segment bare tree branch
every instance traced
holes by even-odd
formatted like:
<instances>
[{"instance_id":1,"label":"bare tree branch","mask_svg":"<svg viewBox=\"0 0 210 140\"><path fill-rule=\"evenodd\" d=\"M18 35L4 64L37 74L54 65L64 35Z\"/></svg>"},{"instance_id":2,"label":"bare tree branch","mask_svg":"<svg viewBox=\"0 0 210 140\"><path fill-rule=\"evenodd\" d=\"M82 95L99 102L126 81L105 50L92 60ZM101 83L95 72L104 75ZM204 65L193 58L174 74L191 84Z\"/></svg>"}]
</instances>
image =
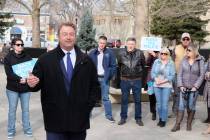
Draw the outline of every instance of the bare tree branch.
<instances>
[{"instance_id":1,"label":"bare tree branch","mask_svg":"<svg viewBox=\"0 0 210 140\"><path fill-rule=\"evenodd\" d=\"M6 3L6 0L0 0L0 9L3 9Z\"/></svg>"},{"instance_id":2,"label":"bare tree branch","mask_svg":"<svg viewBox=\"0 0 210 140\"><path fill-rule=\"evenodd\" d=\"M44 6L48 4L49 4L49 0L47 0L41 4L40 5L40 9Z\"/></svg>"},{"instance_id":3,"label":"bare tree branch","mask_svg":"<svg viewBox=\"0 0 210 140\"><path fill-rule=\"evenodd\" d=\"M160 13L162 9L166 6L167 0L164 0L162 6L156 11L151 13L151 14L149 15L154 16Z\"/></svg>"},{"instance_id":4,"label":"bare tree branch","mask_svg":"<svg viewBox=\"0 0 210 140\"><path fill-rule=\"evenodd\" d=\"M32 9L25 3L21 0L15 0L16 2L20 4L27 9L29 13L32 13Z\"/></svg>"},{"instance_id":5,"label":"bare tree branch","mask_svg":"<svg viewBox=\"0 0 210 140\"><path fill-rule=\"evenodd\" d=\"M118 0L124 11L125 12L129 14L130 16L135 17L135 7L136 1L134 0L129 1L125 2L124 2L120 0ZM131 5L130 6L132 10L128 10L127 7L127 5ZM121 12L118 10L117 10L117 11Z\"/></svg>"},{"instance_id":6,"label":"bare tree branch","mask_svg":"<svg viewBox=\"0 0 210 140\"><path fill-rule=\"evenodd\" d=\"M168 17L175 17L192 16L199 16L206 13L207 11L210 7L210 0L198 0L194 1L190 0L175 0L173 1L169 0L165 0L164 3L161 0L160 3L161 5L159 9L156 9L157 7L152 8L154 11L151 12L151 16L155 16L157 15L161 17L167 18Z\"/></svg>"}]
</instances>

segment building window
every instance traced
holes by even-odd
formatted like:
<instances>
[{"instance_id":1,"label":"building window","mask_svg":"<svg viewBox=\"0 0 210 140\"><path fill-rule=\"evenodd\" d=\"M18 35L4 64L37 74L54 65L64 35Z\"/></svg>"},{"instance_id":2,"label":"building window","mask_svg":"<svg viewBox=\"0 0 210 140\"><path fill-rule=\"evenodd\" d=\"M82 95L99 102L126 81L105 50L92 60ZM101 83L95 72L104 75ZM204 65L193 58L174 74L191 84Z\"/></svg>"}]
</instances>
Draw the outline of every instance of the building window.
<instances>
[{"instance_id":1,"label":"building window","mask_svg":"<svg viewBox=\"0 0 210 140\"><path fill-rule=\"evenodd\" d=\"M105 19L97 19L99 20L95 20L95 25L101 25L105 24Z\"/></svg>"},{"instance_id":2,"label":"building window","mask_svg":"<svg viewBox=\"0 0 210 140\"><path fill-rule=\"evenodd\" d=\"M95 20L95 24L98 25L100 25L100 20Z\"/></svg>"},{"instance_id":3,"label":"building window","mask_svg":"<svg viewBox=\"0 0 210 140\"><path fill-rule=\"evenodd\" d=\"M105 24L105 19L101 19L100 22L101 20L101 24Z\"/></svg>"},{"instance_id":4,"label":"building window","mask_svg":"<svg viewBox=\"0 0 210 140\"><path fill-rule=\"evenodd\" d=\"M114 18L114 24L122 24L122 19L118 18Z\"/></svg>"}]
</instances>

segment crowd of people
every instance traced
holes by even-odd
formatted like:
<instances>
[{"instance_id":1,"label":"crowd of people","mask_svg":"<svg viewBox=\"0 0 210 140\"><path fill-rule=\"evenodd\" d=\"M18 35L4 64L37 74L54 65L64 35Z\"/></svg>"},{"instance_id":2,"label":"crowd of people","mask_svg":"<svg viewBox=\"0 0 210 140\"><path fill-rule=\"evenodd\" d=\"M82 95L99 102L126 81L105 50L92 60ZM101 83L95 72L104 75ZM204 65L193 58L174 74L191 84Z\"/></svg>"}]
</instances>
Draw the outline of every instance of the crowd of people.
<instances>
[{"instance_id":1,"label":"crowd of people","mask_svg":"<svg viewBox=\"0 0 210 140\"><path fill-rule=\"evenodd\" d=\"M101 98L105 112L105 118L112 123L116 122L112 113L112 105L109 96L109 92L110 80L116 75L117 65L120 69L121 106L120 120L117 125L124 125L128 117L128 110L129 96L132 90L135 107L135 120L137 125L144 126L142 119L141 92L143 82L143 71L147 65L147 77L146 79L150 104L150 111L152 114L152 120L156 120L158 115L159 120L157 124L160 127L165 127L169 116L176 116L176 121L174 127L170 130L173 132L180 130L180 126L183 119L185 110L187 111L187 124L186 131L192 131L192 123L196 110L196 101L199 94L203 94L207 104L208 117L203 123L210 123L210 58L206 63L204 58L199 54L197 46L193 44L189 33L183 33L181 37L181 44L175 47L171 54L168 48L163 47L160 51L148 51L148 56L146 57L144 52L137 48L137 40L133 37L129 37L126 41L126 47L119 50L117 58L112 50L106 47L107 41L107 36L100 36L98 40L98 47L90 51L88 55L83 53L76 44L76 28L74 24L70 23L62 23L58 30L59 46L42 55L36 63L32 73L29 74L28 78L19 77L13 70L11 66L33 59L23 51L24 42L17 38L11 41L13 49L5 58L4 63L7 80L6 92L9 104L8 123L8 139L14 138L16 132L15 125L17 104L20 98L22 113L22 121L24 133L28 136L32 137L32 129L30 125L29 112L29 108L30 92L41 90L41 101L47 140L86 140L86 130L89 129L89 120L93 107ZM171 96L173 100L173 107L172 105L173 114L168 114L169 100ZM209 127L203 134L210 134L210 124ZM205 87L203 91L201 89L203 83Z\"/></svg>"}]
</instances>

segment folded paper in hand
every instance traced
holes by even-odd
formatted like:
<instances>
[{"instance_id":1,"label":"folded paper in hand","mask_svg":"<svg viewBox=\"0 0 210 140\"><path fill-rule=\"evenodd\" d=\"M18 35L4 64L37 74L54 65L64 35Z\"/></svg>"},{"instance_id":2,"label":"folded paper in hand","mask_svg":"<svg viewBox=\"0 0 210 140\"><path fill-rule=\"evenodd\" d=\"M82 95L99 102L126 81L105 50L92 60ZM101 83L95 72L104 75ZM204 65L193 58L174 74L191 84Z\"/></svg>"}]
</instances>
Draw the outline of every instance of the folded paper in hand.
<instances>
[{"instance_id":1,"label":"folded paper in hand","mask_svg":"<svg viewBox=\"0 0 210 140\"><path fill-rule=\"evenodd\" d=\"M30 72L32 72L32 71L37 60L37 58L33 58L32 60L17 64L12 66L13 72L19 76L23 78L27 78L28 77Z\"/></svg>"}]
</instances>

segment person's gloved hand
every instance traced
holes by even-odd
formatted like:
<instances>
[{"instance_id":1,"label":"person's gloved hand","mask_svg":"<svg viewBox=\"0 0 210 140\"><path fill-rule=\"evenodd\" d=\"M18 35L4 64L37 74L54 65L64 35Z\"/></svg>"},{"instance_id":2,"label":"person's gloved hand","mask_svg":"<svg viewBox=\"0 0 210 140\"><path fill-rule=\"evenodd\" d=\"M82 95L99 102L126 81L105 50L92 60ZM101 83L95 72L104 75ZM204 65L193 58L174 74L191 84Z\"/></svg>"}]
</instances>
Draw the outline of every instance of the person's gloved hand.
<instances>
[{"instance_id":1,"label":"person's gloved hand","mask_svg":"<svg viewBox=\"0 0 210 140\"><path fill-rule=\"evenodd\" d=\"M193 92L197 91L197 88L194 87L190 90Z\"/></svg>"},{"instance_id":2,"label":"person's gloved hand","mask_svg":"<svg viewBox=\"0 0 210 140\"><path fill-rule=\"evenodd\" d=\"M183 94L186 90L186 88L184 87L180 87L180 90Z\"/></svg>"}]
</instances>

